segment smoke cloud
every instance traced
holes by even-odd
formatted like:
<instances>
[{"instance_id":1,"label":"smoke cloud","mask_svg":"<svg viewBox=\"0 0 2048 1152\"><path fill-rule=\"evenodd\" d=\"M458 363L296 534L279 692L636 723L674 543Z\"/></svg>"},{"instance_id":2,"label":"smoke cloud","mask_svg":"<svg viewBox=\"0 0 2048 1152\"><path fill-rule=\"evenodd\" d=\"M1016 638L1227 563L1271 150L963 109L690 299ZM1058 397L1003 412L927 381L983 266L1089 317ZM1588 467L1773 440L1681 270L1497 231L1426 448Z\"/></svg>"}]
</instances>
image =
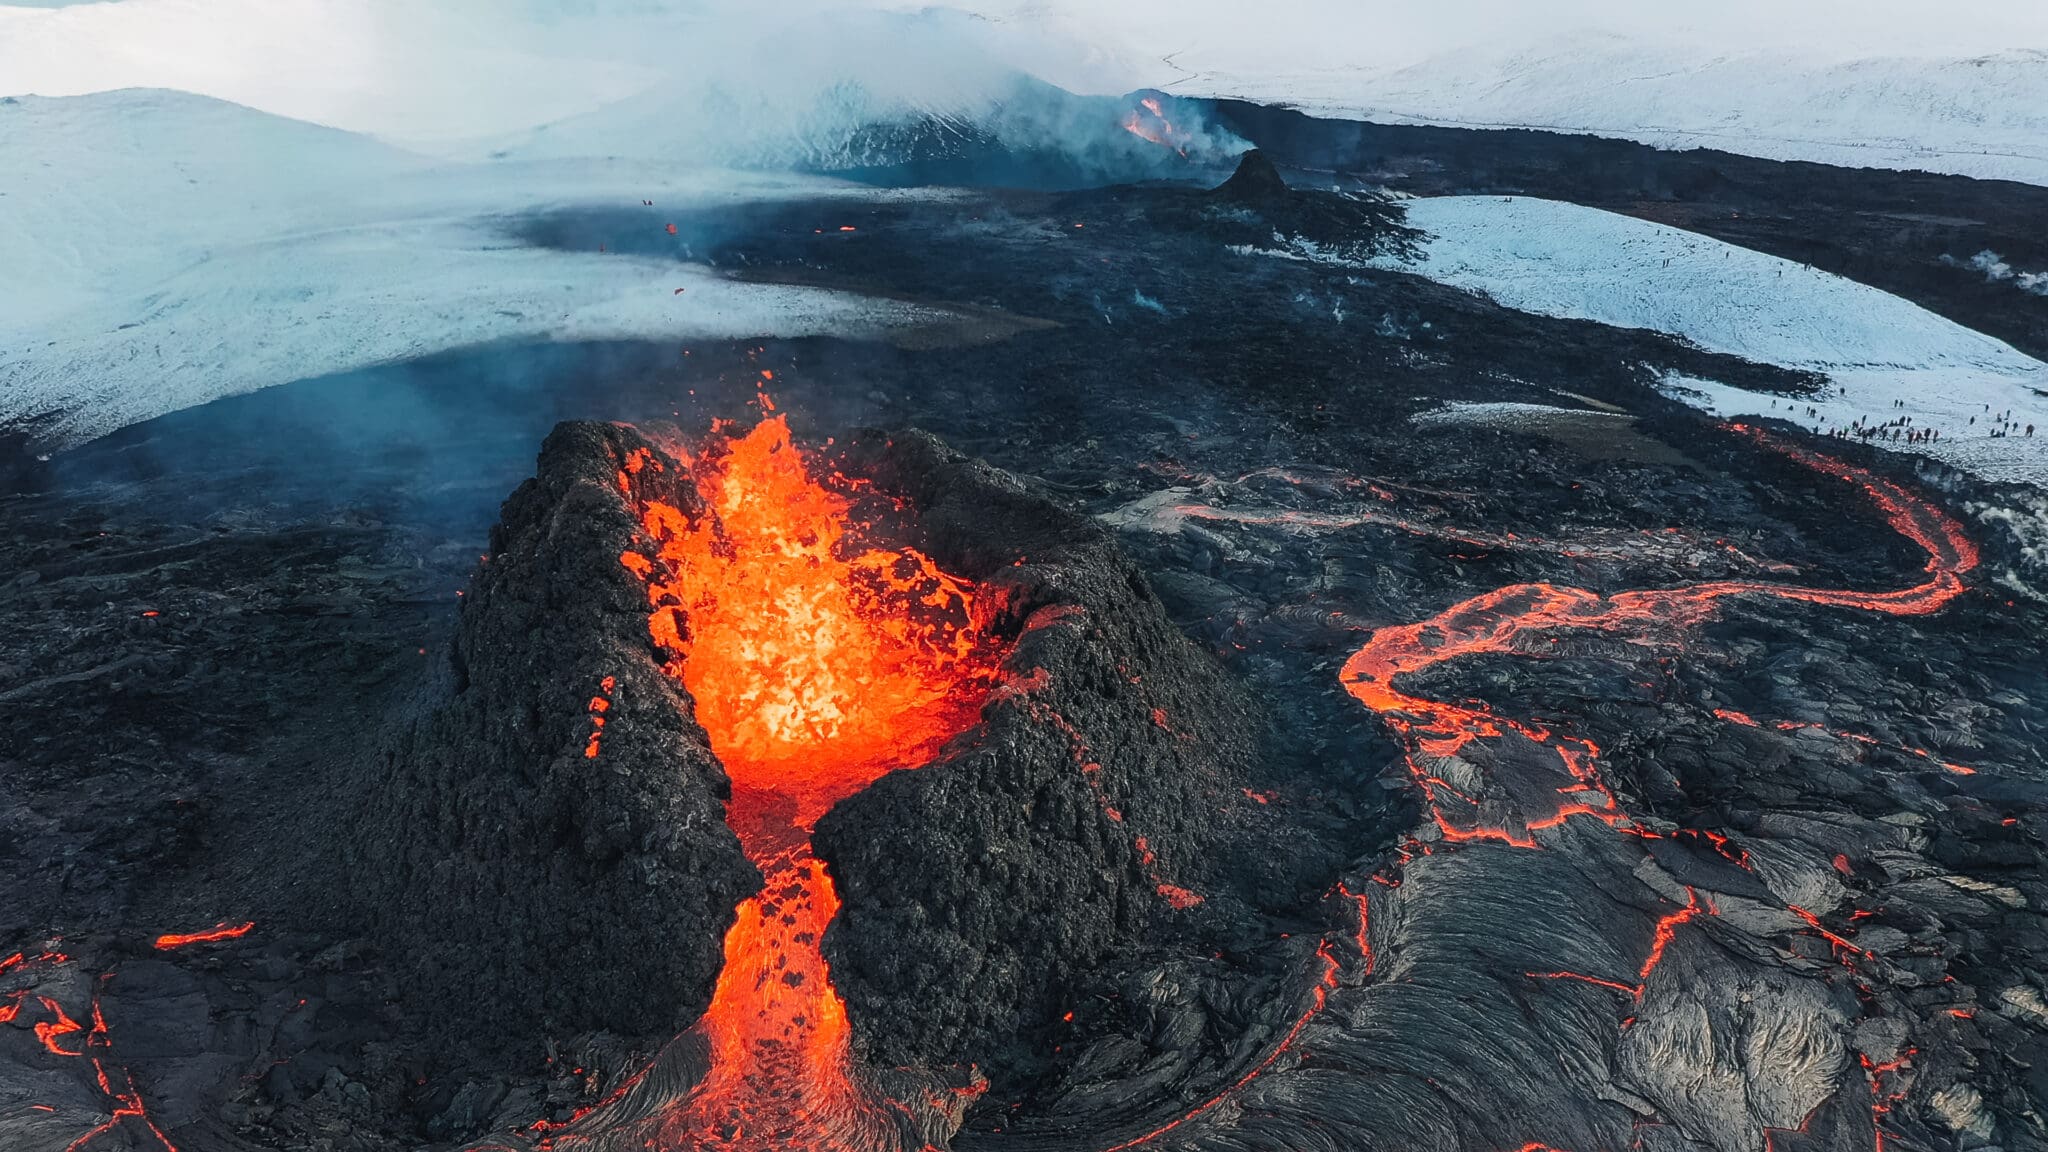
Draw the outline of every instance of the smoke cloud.
<instances>
[{"instance_id":1,"label":"smoke cloud","mask_svg":"<svg viewBox=\"0 0 2048 1152\"><path fill-rule=\"evenodd\" d=\"M1966 268L1982 273L1988 282L1997 283L2009 282L2021 290L2036 295L2048 296L2048 272L2023 272L2016 269L1995 251L1985 249L1965 261L1944 255L1941 262L1951 267Z\"/></svg>"}]
</instances>

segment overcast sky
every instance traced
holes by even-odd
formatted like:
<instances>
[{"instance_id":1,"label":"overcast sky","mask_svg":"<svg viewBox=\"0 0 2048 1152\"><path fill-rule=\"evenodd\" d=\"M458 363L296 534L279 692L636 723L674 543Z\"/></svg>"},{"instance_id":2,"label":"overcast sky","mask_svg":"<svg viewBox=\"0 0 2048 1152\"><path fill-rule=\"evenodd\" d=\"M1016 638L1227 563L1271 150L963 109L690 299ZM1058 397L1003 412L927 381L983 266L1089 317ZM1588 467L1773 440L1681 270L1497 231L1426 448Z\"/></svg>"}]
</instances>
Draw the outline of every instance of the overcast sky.
<instances>
[{"instance_id":1,"label":"overcast sky","mask_svg":"<svg viewBox=\"0 0 2048 1152\"><path fill-rule=\"evenodd\" d=\"M393 0L129 0L84 4L60 0L0 1L0 94L63 95L132 85L181 88L344 127L424 137L504 131L578 112L645 87L664 74L718 67L731 53L708 54L703 46L747 40L763 46L811 44L789 54L814 69L839 44L872 44L831 31L850 9L909 12L928 7L964 9L977 18L957 21L971 50L1080 90L1117 91L1166 83L1188 72L1262 74L1299 69L1401 66L1456 48L1541 49L1573 35L1602 34L1700 52L1783 50L1832 59L1873 54L1971 55L2013 49L2048 49L2048 0L1718 0L1682 5L1660 0L945 0Z\"/></svg>"}]
</instances>

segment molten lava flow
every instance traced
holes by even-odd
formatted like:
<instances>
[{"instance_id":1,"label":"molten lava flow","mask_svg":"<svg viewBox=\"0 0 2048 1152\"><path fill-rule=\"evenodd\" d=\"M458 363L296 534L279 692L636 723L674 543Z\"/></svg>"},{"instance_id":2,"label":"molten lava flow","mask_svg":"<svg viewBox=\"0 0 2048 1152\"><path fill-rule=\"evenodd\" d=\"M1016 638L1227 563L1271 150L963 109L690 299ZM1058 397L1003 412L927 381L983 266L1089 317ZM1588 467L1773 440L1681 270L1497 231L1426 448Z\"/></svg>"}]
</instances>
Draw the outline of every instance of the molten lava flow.
<instances>
[{"instance_id":1,"label":"molten lava flow","mask_svg":"<svg viewBox=\"0 0 2048 1152\"><path fill-rule=\"evenodd\" d=\"M1129 112L1122 126L1126 131L1148 142L1171 148L1185 158L1188 134L1173 124L1166 115L1160 100L1155 97L1145 97L1140 102L1140 107Z\"/></svg>"},{"instance_id":2,"label":"molten lava flow","mask_svg":"<svg viewBox=\"0 0 2048 1152\"><path fill-rule=\"evenodd\" d=\"M1741 596L1769 597L1904 616L1935 612L1964 592L1963 576L1978 566L1978 552L1953 517L1892 481L1736 424L1733 429L1807 467L1859 486L1894 529L1927 553L1924 581L1892 592L1862 592L1727 580L1606 596L1583 589L1547 584L1512 585L1461 602L1420 623L1380 629L1346 661L1339 680L1352 696L1379 715L1405 746L1405 761L1443 841L1451 845L1480 841L1540 850L1540 834L1581 816L1634 838L1697 838L1735 866L1749 868L1748 854L1717 832L1689 829L1659 834L1632 821L1598 772L1600 748L1592 741L1497 715L1481 703L1453 704L1410 695L1396 687L1396 678L1474 654L1544 656L1562 632L1619 636L1652 652L1679 648L1687 631L1712 617L1723 599ZM1458 534L1370 511L1334 516L1283 509L1255 514L1181 504L1166 513L1297 531L1339 529L1371 524L1494 546L1530 546L1529 539ZM1651 923L1643 961L1633 972L1608 976L1565 971L1525 973L1529 978L1578 981L1640 1000L1682 926L1718 911L1687 887L1686 902ZM1335 972L1327 936L1323 942L1324 976L1313 1004L1275 1048L1243 1078L1176 1120L1105 1152L1141 1146L1206 1112L1268 1070L1323 1006ZM1462 755L1476 745L1518 741L1544 749L1555 764L1554 774L1534 781L1485 770ZM1864 1065L1876 1124L1903 1096L1883 1083L1910 1061L1911 1051L1896 1062ZM1846 965L1867 954L1803 908L1788 909L1833 947ZM1358 903L1360 918L1355 946L1370 973L1374 957L1365 928L1368 900L1340 885L1338 893ZM1953 772L1970 773L1919 748L1896 746ZM1746 713L1716 710L1725 722L1758 726ZM1399 851L1402 861L1433 850L1413 840ZM1520 1152L1558 1152L1549 1145L1530 1141ZM1837 732L1838 736L1875 745L1871 738ZM1376 874L1371 879L1390 887L1400 883ZM1880 1125L1876 1152L1885 1147Z\"/></svg>"},{"instance_id":3,"label":"molten lava flow","mask_svg":"<svg viewBox=\"0 0 2048 1152\"><path fill-rule=\"evenodd\" d=\"M164 934L155 939L154 946L159 950L171 950L201 943L209 943L240 938L247 935L254 927L254 921L249 921L236 926L223 922L212 929L186 934Z\"/></svg>"},{"instance_id":4,"label":"molten lava flow","mask_svg":"<svg viewBox=\"0 0 2048 1152\"><path fill-rule=\"evenodd\" d=\"M1768 597L1904 616L1933 613L1963 593L1963 576L1978 564L1978 553L1954 518L1894 482L1737 425L1734 429L1816 471L1859 485L1894 529L1926 552L1925 581L1890 592L1866 592L1726 581L1605 596L1582 589L1545 584L1514 585L1463 601L1420 623L1381 630L1351 656L1340 674L1348 693L1381 716L1406 746L1406 762L1444 839L1452 843L1482 840L1539 849L1538 833L1578 816L1591 817L1622 833L1648 838L1658 835L1632 822L1598 774L1599 749L1592 742L1495 715L1482 704L1450 704L1408 695L1395 687L1396 678L1472 654L1540 656L1560 631L1614 634L1653 650L1679 647L1685 633L1715 614L1722 600L1740 596ZM1477 770L1459 755L1476 742L1519 738L1550 748L1559 762L1556 776L1533 787L1495 780L1512 799L1489 805L1441 778L1453 762L1466 774ZM1618 990L1639 1001L1680 925L1711 909L1689 890L1687 905L1655 922L1645 960L1631 980L1570 972L1527 973L1530 977L1573 980ZM1813 913L1794 907L1792 911L1843 954L1864 955L1853 943L1825 928ZM1880 1120L1894 1098L1881 1095L1879 1080L1896 1066L1867 1070L1874 1096L1873 1119ZM1724 709L1716 714L1732 723L1755 726L1749 716ZM1953 771L1969 772L1918 749L1906 748Z\"/></svg>"},{"instance_id":5,"label":"molten lava flow","mask_svg":"<svg viewBox=\"0 0 2048 1152\"><path fill-rule=\"evenodd\" d=\"M1925 582L1889 593L1818 589L1740 581L1718 581L1677 588L1602 595L1587 590L1548 584L1513 585L1458 603L1427 621L1380 630L1348 659L1340 676L1349 694L1383 717L1409 748L1407 764L1427 799L1432 816L1447 841L1491 840L1527 848L1537 847L1533 833L1583 814L1616 826L1630 825L1597 773L1598 747L1583 738L1559 735L1492 714L1483 704L1457 705L1411 697L1394 687L1394 678L1465 656L1482 654L1539 655L1538 643L1561 631L1616 634L1649 648L1677 647L1686 631L1711 617L1725 598L1763 596L1910 616L1934 612L1963 592L1962 576L1978 563L1977 551L1953 518L1893 482L1738 426L1738 430L1814 469L1861 486L1895 530L1918 543L1928 555ZM1554 793L1564 798L1545 811L1513 813L1490 823L1473 799L1448 787L1429 765L1454 758L1475 740L1499 738L1510 731L1554 749L1561 767Z\"/></svg>"},{"instance_id":6,"label":"molten lava flow","mask_svg":"<svg viewBox=\"0 0 2048 1152\"><path fill-rule=\"evenodd\" d=\"M709 1007L695 1029L709 1045L710 1069L681 1107L653 1120L648 1147L741 1146L752 1149L884 1149L901 1141L901 1124L855 1066L848 1020L819 945L839 905L831 879L810 850L810 831L820 814L890 770L919 766L975 719L998 655L981 633L974 589L914 550L856 549L847 535L848 501L815 481L779 415L742 436L709 445L690 465L704 511L694 518L672 504L649 500L638 510L655 555L627 552L621 562L648 584L652 640L696 703L697 716L733 783L727 819L766 881L763 893L743 903L725 941L725 963ZM621 488L631 492L630 475L662 463L643 452L628 460Z\"/></svg>"},{"instance_id":7,"label":"molten lava flow","mask_svg":"<svg viewBox=\"0 0 2048 1152\"><path fill-rule=\"evenodd\" d=\"M25 1008L45 1016L30 1029L44 1052L56 1056L91 1061L95 1082L108 1104L108 1118L65 1144L64 1152L87 1152L88 1148L110 1146L104 1138L127 1128L132 1121L147 1133L153 1145L167 1152L180 1152L151 1116L127 1068L108 1062L112 1041L97 993L86 1011L91 1027L72 1016L56 998L35 994L31 1003L32 988L0 994L0 1024L14 1023ZM17 953L0 960L0 975L28 976L37 969L67 967L73 958L58 952L48 951L32 957ZM28 1107L41 1112L56 1112L54 1106L33 1103ZM145 1147L132 1138L123 1140L122 1147ZM112 973L102 974L102 982L112 977Z\"/></svg>"}]
</instances>

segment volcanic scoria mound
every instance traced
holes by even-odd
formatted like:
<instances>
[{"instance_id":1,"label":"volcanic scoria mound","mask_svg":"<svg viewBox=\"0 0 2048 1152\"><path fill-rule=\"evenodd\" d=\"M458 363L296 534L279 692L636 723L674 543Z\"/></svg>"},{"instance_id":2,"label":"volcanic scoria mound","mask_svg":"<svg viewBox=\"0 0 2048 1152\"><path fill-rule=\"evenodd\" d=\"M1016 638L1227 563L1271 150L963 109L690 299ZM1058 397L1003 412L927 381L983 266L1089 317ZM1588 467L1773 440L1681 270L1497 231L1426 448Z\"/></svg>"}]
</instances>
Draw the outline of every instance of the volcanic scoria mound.
<instances>
[{"instance_id":1,"label":"volcanic scoria mound","mask_svg":"<svg viewBox=\"0 0 2048 1152\"><path fill-rule=\"evenodd\" d=\"M625 458L652 445L630 427L564 422L544 442L535 474L506 500L487 555L466 593L446 669L429 691L430 702L379 757L350 864L384 945L406 967L416 1006L470 1048L602 1028L635 1035L668 1032L705 1009L722 964L721 940L738 902L760 888L760 878L722 818L729 785L679 684L664 674L649 643L645 586L617 561L641 532L619 483ZM697 495L671 470L634 477L680 508L695 508ZM601 718L604 757L589 755Z\"/></svg>"},{"instance_id":2,"label":"volcanic scoria mound","mask_svg":"<svg viewBox=\"0 0 2048 1152\"><path fill-rule=\"evenodd\" d=\"M1108 985L1151 933L1233 902L1208 850L1258 744L1259 714L1219 667L1174 629L1141 575L1100 527L1028 492L1018 480L916 433L857 435L831 461L874 495L910 508L909 540L945 570L979 585L990 635L1013 646L974 725L923 768L892 772L819 819L813 841L843 901L823 945L864 1061L874 1067L978 1064L998 1077L1039 1071L1036 1040L1083 988ZM643 1036L672 1031L706 1011L722 964L721 939L761 880L725 820L733 789L700 724L694 701L649 634L649 588L620 559L659 551L637 514L655 501L695 519L707 514L685 462L630 427L565 422L546 439L535 476L511 496L466 599L448 667L417 717L378 759L371 816L354 838L354 868L387 948L411 964L410 992L470 1045L601 1028Z\"/></svg>"},{"instance_id":3,"label":"volcanic scoria mound","mask_svg":"<svg viewBox=\"0 0 2048 1152\"><path fill-rule=\"evenodd\" d=\"M843 907L824 944L862 1046L878 1064L977 1063L998 1082L1030 1068L1042 1046L1031 1043L1089 988L1102 987L1139 955L1148 930L1220 893L1227 879L1211 873L1226 795L1234 795L1258 743L1257 713L1220 667L1172 626L1142 575L1102 528L1028 492L1015 478L916 434L857 436L842 464L919 509L919 546L941 564L1000 594L1018 639L974 733L932 766L887 776L826 814L815 830L815 848L840 879Z\"/></svg>"}]
</instances>

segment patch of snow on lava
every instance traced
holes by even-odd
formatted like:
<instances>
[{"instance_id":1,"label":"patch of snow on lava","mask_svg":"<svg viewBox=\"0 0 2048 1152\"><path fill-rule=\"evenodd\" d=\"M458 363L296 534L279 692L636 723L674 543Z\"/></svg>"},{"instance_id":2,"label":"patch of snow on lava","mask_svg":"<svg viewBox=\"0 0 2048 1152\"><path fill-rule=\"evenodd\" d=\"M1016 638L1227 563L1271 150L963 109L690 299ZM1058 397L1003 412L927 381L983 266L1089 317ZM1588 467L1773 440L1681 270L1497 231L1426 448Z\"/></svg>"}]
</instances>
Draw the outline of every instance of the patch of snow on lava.
<instances>
[{"instance_id":1,"label":"patch of snow on lava","mask_svg":"<svg viewBox=\"0 0 2048 1152\"><path fill-rule=\"evenodd\" d=\"M1418 413L1410 418L1412 423L1422 427L1457 425L1478 425L1492 427L1522 427L1547 421L1611 421L1625 424L1634 422L1635 417L1625 413L1608 413L1584 409L1520 402L1478 402L1454 401L1437 408Z\"/></svg>"},{"instance_id":2,"label":"patch of snow on lava","mask_svg":"<svg viewBox=\"0 0 2048 1152\"><path fill-rule=\"evenodd\" d=\"M1391 257L1370 262L1377 269L1410 271L1484 295L1517 310L1666 333L1711 351L1827 375L1833 386L1823 396L1788 399L1704 380L1668 378L1670 394L1725 416L1779 416L1824 433L1909 418L1915 430L1940 430L1938 441L1886 441L1888 447L1918 452L1993 480L2048 484L2048 365L1889 293L1792 262L1670 227L1592 208L1532 198L1486 196L1409 200L1409 223L1429 233L1424 260L1411 266Z\"/></svg>"}]
</instances>

